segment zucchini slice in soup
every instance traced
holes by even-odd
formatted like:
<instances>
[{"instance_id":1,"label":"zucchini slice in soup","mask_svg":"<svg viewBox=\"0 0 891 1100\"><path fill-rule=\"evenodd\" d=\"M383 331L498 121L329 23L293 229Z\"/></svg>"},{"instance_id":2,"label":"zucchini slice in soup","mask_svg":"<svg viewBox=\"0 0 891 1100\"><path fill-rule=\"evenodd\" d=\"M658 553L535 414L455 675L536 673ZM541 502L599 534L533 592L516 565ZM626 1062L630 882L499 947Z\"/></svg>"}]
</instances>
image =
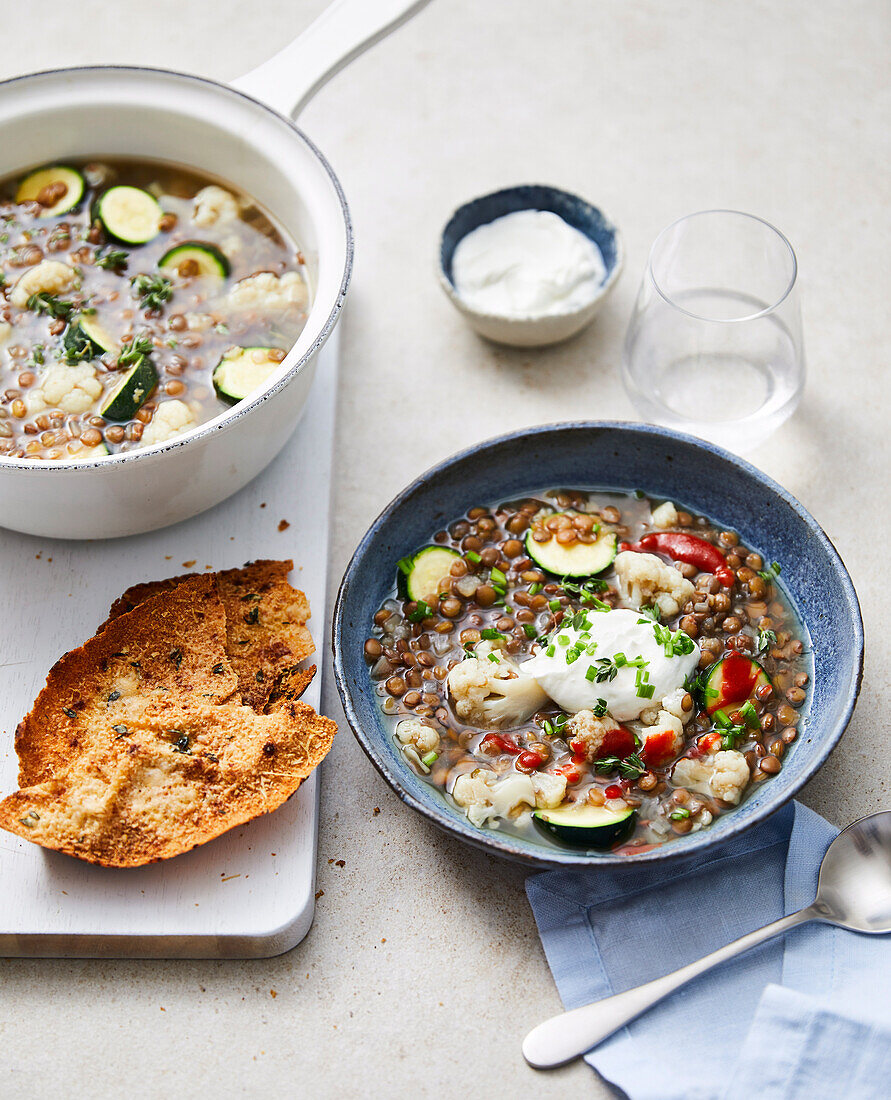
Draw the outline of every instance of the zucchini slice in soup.
<instances>
[{"instance_id":1,"label":"zucchini slice in soup","mask_svg":"<svg viewBox=\"0 0 891 1100\"><path fill-rule=\"evenodd\" d=\"M609 810L603 806L582 805L584 806L537 811L532 815L536 825L551 838L576 847L605 849L628 837L634 828L638 811L629 807L618 812Z\"/></svg>"},{"instance_id":2,"label":"zucchini slice in soup","mask_svg":"<svg viewBox=\"0 0 891 1100\"><path fill-rule=\"evenodd\" d=\"M438 600L440 580L449 576L451 565L461 556L456 550L439 546L428 546L400 562L398 584L400 590L409 600L420 601L433 605Z\"/></svg>"},{"instance_id":3,"label":"zucchini slice in soup","mask_svg":"<svg viewBox=\"0 0 891 1100\"><path fill-rule=\"evenodd\" d=\"M147 356L140 356L137 362L127 370L122 379L106 397L100 411L102 416L111 421L125 421L131 419L150 396L158 382L158 375L153 363Z\"/></svg>"},{"instance_id":4,"label":"zucchini slice in soup","mask_svg":"<svg viewBox=\"0 0 891 1100\"><path fill-rule=\"evenodd\" d=\"M86 185L84 177L79 171L67 166L56 165L36 170L26 176L19 185L16 194L16 202L38 201L44 206L39 216L43 218L56 216L70 211L78 205L84 196Z\"/></svg>"},{"instance_id":5,"label":"zucchini slice in soup","mask_svg":"<svg viewBox=\"0 0 891 1100\"><path fill-rule=\"evenodd\" d=\"M617 547L616 535L612 532L600 532L593 542L588 543L577 541L568 544L559 542L554 531L546 542L535 541L533 529L527 533L525 545L527 554L545 571L557 576L578 577L592 576L608 568L616 557Z\"/></svg>"},{"instance_id":6,"label":"zucchini slice in soup","mask_svg":"<svg viewBox=\"0 0 891 1100\"><path fill-rule=\"evenodd\" d=\"M83 315L78 321L69 324L63 337L63 347L72 354L72 359L93 359L107 352L118 352L118 344L95 318Z\"/></svg>"},{"instance_id":7,"label":"zucchini slice in soup","mask_svg":"<svg viewBox=\"0 0 891 1100\"><path fill-rule=\"evenodd\" d=\"M212 278L222 281L230 274L230 264L221 250L212 244L198 241L187 241L175 246L166 252L159 260L159 269L167 275L182 278L193 278L197 277Z\"/></svg>"},{"instance_id":8,"label":"zucchini slice in soup","mask_svg":"<svg viewBox=\"0 0 891 1100\"><path fill-rule=\"evenodd\" d=\"M100 196L95 205L94 212L109 235L119 241L129 244L143 244L155 238L160 232L160 221L164 213L156 199L146 191L132 186L123 185L111 187Z\"/></svg>"},{"instance_id":9,"label":"zucchini slice in soup","mask_svg":"<svg viewBox=\"0 0 891 1100\"><path fill-rule=\"evenodd\" d=\"M281 364L283 358L281 349L273 347L250 346L230 349L223 355L213 373L213 382L219 396L230 403L238 402L263 385L270 376ZM272 353L277 353L278 357L273 357Z\"/></svg>"}]
</instances>

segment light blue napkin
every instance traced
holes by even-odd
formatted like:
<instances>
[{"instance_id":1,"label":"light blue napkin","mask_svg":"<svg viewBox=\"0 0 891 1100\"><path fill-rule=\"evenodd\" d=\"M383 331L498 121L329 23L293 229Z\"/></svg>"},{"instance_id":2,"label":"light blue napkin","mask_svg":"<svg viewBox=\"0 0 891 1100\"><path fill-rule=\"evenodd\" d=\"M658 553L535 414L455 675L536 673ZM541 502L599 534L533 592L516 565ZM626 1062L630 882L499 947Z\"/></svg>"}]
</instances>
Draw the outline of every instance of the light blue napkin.
<instances>
[{"instance_id":1,"label":"light blue napkin","mask_svg":"<svg viewBox=\"0 0 891 1100\"><path fill-rule=\"evenodd\" d=\"M591 1066L635 1100L831 1100L847 1095L862 1100L887 1100L891 1095L891 941L811 924L761 946L695 980L585 1056ZM681 864L657 868L545 873L528 879L526 887L551 970L567 1010L656 978L813 901L821 856L838 830L797 802L782 809L763 824L709 853Z\"/></svg>"}]
</instances>

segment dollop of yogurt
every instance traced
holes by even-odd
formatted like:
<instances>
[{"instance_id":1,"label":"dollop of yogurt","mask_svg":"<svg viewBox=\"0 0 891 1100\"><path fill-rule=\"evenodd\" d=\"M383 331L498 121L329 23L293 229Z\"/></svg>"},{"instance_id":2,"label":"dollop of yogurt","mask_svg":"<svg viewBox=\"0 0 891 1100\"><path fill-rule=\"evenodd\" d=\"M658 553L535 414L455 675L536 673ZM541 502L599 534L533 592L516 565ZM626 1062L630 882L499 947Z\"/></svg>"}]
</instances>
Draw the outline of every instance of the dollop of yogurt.
<instances>
[{"instance_id":1,"label":"dollop of yogurt","mask_svg":"<svg viewBox=\"0 0 891 1100\"><path fill-rule=\"evenodd\" d=\"M669 657L666 651L675 648L657 640L657 632L668 631L633 610L618 609L605 612L590 611L559 628L551 635L547 645L520 666L521 674L533 677L552 700L568 713L593 708L600 699L606 700L608 713L619 722L637 719L644 710L658 704L663 697L681 687L699 663L700 649L692 640L681 644L692 647L687 653L675 652ZM596 676L603 668L620 666L612 679L597 681Z\"/></svg>"},{"instance_id":2,"label":"dollop of yogurt","mask_svg":"<svg viewBox=\"0 0 891 1100\"><path fill-rule=\"evenodd\" d=\"M522 210L501 217L470 232L457 244L452 261L453 283L459 296L468 306L479 311L506 317L535 317L552 315L577 309L591 301L607 274L601 253L592 241L557 215L548 211Z\"/></svg>"}]
</instances>

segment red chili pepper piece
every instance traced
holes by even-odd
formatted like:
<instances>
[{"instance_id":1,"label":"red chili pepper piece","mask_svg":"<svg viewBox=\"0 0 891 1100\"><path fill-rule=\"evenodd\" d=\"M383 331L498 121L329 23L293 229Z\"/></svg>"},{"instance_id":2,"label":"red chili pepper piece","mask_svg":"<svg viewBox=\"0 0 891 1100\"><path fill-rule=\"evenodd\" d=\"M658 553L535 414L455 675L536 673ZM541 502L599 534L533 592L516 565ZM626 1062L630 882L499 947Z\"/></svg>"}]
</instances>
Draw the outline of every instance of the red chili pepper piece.
<instances>
[{"instance_id":1,"label":"red chili pepper piece","mask_svg":"<svg viewBox=\"0 0 891 1100\"><path fill-rule=\"evenodd\" d=\"M624 794L623 788L616 784L605 787L604 793L605 797L610 799L621 798Z\"/></svg>"},{"instance_id":2,"label":"red chili pepper piece","mask_svg":"<svg viewBox=\"0 0 891 1100\"><path fill-rule=\"evenodd\" d=\"M524 772L531 772L536 770L543 763L543 759L538 753L531 751L523 751L517 756L516 765L518 769Z\"/></svg>"},{"instance_id":3,"label":"red chili pepper piece","mask_svg":"<svg viewBox=\"0 0 891 1100\"><path fill-rule=\"evenodd\" d=\"M620 549L641 552L660 552L677 561L682 561L695 566L701 571L714 574L722 585L731 587L736 578L727 565L725 557L718 548L701 538L682 532L658 532L644 535L637 543L621 543Z\"/></svg>"},{"instance_id":4,"label":"red chili pepper piece","mask_svg":"<svg viewBox=\"0 0 891 1100\"><path fill-rule=\"evenodd\" d=\"M645 763L649 766L660 766L671 760L675 754L675 736L672 730L660 730L646 736L645 742L640 754Z\"/></svg>"},{"instance_id":5,"label":"red chili pepper piece","mask_svg":"<svg viewBox=\"0 0 891 1100\"><path fill-rule=\"evenodd\" d=\"M493 745L501 752L516 755L521 752L520 748L508 737L492 733L490 733L483 738L480 744L480 748L485 752L484 746Z\"/></svg>"},{"instance_id":6,"label":"red chili pepper piece","mask_svg":"<svg viewBox=\"0 0 891 1100\"><path fill-rule=\"evenodd\" d=\"M635 742L634 737L630 730L622 726L606 731L597 756L615 756L619 758L624 758L633 753L635 749Z\"/></svg>"}]
</instances>

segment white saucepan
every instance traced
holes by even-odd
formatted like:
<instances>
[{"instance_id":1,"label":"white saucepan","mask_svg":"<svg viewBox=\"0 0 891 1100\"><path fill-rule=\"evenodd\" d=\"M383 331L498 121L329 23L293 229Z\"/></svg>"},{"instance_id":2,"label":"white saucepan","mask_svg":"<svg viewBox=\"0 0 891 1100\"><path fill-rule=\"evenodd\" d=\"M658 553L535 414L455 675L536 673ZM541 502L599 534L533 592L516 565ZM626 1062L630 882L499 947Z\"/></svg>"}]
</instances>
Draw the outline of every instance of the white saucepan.
<instances>
[{"instance_id":1,"label":"white saucepan","mask_svg":"<svg viewBox=\"0 0 891 1100\"><path fill-rule=\"evenodd\" d=\"M0 526L43 536L74 538L125 536L183 520L215 504L243 486L269 463L288 439L303 410L314 377L317 353L337 322L351 275L353 244L349 212L340 185L322 154L291 120L318 89L343 66L423 7L429 0L337 0L298 39L260 67L228 86L195 75L144 68L107 66L64 69L30 75L0 83L0 172L4 175L67 158L129 155L183 163L235 184L260 202L299 245L307 260L313 299L305 328L268 386L219 416L170 441L141 450L90 460L51 463L0 457Z\"/></svg>"}]
</instances>

